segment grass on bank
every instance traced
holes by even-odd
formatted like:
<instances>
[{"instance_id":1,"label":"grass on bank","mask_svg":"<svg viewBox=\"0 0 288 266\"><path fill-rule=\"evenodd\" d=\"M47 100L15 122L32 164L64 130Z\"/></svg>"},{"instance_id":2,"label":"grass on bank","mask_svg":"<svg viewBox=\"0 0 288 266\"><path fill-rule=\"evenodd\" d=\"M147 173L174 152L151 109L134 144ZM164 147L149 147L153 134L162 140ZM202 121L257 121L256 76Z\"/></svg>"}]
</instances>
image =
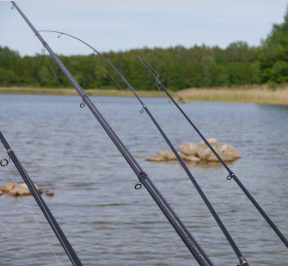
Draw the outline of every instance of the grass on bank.
<instances>
[{"instance_id":1,"label":"grass on bank","mask_svg":"<svg viewBox=\"0 0 288 266\"><path fill-rule=\"evenodd\" d=\"M78 95L77 91L73 88L66 88L62 90L61 88L39 88L19 87L0 87L0 94L24 94L47 95L65 95ZM135 95L129 90L125 90L125 92L115 89L110 89L106 90L102 89L85 89L85 93L90 96L125 96L132 97ZM159 91L136 91L139 96L142 97L162 97L162 96ZM174 92L170 92L173 97L177 97L176 93Z\"/></svg>"},{"instance_id":2,"label":"grass on bank","mask_svg":"<svg viewBox=\"0 0 288 266\"><path fill-rule=\"evenodd\" d=\"M177 95L180 96L181 95L184 99L192 101L199 101L222 102L231 102L250 103L267 104L288 105L288 84L273 90L266 85L260 85L246 86L230 88L220 88L198 89L195 88L178 91Z\"/></svg>"},{"instance_id":3,"label":"grass on bank","mask_svg":"<svg viewBox=\"0 0 288 266\"><path fill-rule=\"evenodd\" d=\"M229 102L252 103L267 104L288 105L288 84L284 85L273 90L264 84L264 85L241 86L229 88L222 87L212 88L204 88L198 89L194 88L182 90L177 92L170 92L173 98L178 99L180 95L184 100L195 101ZM64 95L64 94L61 88L38 88L16 87L0 87L0 94L27 94L50 95ZM91 96L134 96L132 92L127 90L123 91L110 89L109 90L99 89L88 89L84 91ZM137 91L140 97L163 97L164 91L162 94L158 91ZM66 95L79 95L74 88L63 89Z\"/></svg>"}]
</instances>

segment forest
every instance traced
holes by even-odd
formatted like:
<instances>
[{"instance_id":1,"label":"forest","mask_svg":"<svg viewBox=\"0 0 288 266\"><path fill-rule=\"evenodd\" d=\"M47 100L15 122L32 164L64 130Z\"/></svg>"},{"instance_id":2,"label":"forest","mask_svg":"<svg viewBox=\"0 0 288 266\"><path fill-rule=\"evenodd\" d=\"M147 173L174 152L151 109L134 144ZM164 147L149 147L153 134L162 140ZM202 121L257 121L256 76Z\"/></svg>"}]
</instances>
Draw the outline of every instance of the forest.
<instances>
[{"instance_id":1,"label":"forest","mask_svg":"<svg viewBox=\"0 0 288 266\"><path fill-rule=\"evenodd\" d=\"M224 50L217 46L211 47L203 45L189 48L179 45L167 48L156 48L151 49L146 47L117 53L112 51L103 54L123 75L136 90L157 90L154 80L139 60L139 55L143 56L160 75L162 84L172 91L176 91L187 88L232 87L240 85L268 84L271 89L288 82L288 8L282 24L274 24L271 31L265 39L261 40L261 45L257 47L251 47L245 42L239 41L229 44ZM18 52L0 46L0 87L16 86L23 87L33 87L54 88L59 86L58 82L53 73L49 64L50 63L63 88L71 87L70 83L51 58L42 54L20 57ZM114 71L98 56L94 57L91 52L91 55L78 55L68 56L58 55L64 64L69 70L83 89L111 89L117 87L103 67L109 72L119 85L123 86L123 83ZM97 61L99 60L103 68Z\"/></svg>"}]
</instances>

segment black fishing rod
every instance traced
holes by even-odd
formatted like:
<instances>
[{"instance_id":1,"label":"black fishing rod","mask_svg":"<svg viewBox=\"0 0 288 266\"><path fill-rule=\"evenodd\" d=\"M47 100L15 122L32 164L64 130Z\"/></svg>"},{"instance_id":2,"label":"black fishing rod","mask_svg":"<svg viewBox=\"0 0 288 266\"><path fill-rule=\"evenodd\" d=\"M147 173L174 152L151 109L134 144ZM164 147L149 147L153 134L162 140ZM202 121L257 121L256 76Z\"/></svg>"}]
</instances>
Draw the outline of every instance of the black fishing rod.
<instances>
[{"instance_id":1,"label":"black fishing rod","mask_svg":"<svg viewBox=\"0 0 288 266\"><path fill-rule=\"evenodd\" d=\"M197 261L202 266L213 266L213 264L208 257L176 214L157 189L151 180L136 161L122 142L98 110L94 105L74 78L50 47L19 8L16 3L12 1L12 3L17 10L35 34L65 75L82 98L84 106L86 104L109 136L128 163L137 176L140 182L142 183L173 227Z\"/></svg>"},{"instance_id":2,"label":"black fishing rod","mask_svg":"<svg viewBox=\"0 0 288 266\"><path fill-rule=\"evenodd\" d=\"M110 61L94 48L85 42L71 35L62 32L46 30L40 30L42 31L59 33L59 37L62 35L66 35L80 41L91 48L96 53L106 61L115 71L130 89L138 100L142 106L140 113L146 112L165 140L178 160L192 182L200 195L213 216L233 249L239 260L240 265L247 266L249 265L236 244L233 239L216 212L206 196L202 190L193 176L184 162L164 132L146 106L136 92L128 82L118 70L114 67Z\"/></svg>"},{"instance_id":3,"label":"black fishing rod","mask_svg":"<svg viewBox=\"0 0 288 266\"><path fill-rule=\"evenodd\" d=\"M142 56L140 56L139 59L156 81L156 85L161 87L166 94L176 106L179 110L202 139L211 150L218 159L226 169L228 172L227 180L231 180L233 178L235 181L250 200L265 219L271 227L279 237L286 246L287 248L288 246L288 241L269 217L245 187L237 177L222 159L219 155L207 140L201 133L191 120L189 118L186 114L169 93L165 88L160 81L160 77L158 74ZM143 61L144 59L149 66L149 68Z\"/></svg>"},{"instance_id":4,"label":"black fishing rod","mask_svg":"<svg viewBox=\"0 0 288 266\"><path fill-rule=\"evenodd\" d=\"M76 253L71 245L54 217L43 199L26 171L21 163L18 159L15 153L10 146L0 130L0 139L7 152L8 157L9 155L9 159L2 159L0 162L1 166L8 166L10 159L12 160L19 173L28 187L35 200L40 208L51 227L58 239L64 249L70 260L74 266L81 266L83 265L78 257Z\"/></svg>"}]
</instances>

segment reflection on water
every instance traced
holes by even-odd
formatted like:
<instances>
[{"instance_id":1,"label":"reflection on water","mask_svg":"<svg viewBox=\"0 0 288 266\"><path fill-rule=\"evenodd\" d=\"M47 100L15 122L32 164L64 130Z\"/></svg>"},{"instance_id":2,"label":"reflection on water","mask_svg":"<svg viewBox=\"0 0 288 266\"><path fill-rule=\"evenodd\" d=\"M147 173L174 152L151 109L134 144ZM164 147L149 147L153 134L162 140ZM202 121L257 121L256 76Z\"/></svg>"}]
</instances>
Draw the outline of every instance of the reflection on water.
<instances>
[{"instance_id":1,"label":"reflection on water","mask_svg":"<svg viewBox=\"0 0 288 266\"><path fill-rule=\"evenodd\" d=\"M137 179L119 152L87 108L79 109L80 98L72 96L42 96L0 95L1 130L20 159L33 181L41 187L55 192L54 198L43 196L82 261L86 265L198 265L146 191L134 189ZM287 156L288 108L283 106L225 103L190 102L182 107L206 137L215 137L219 142L231 143L241 154L243 158L228 164L284 234L288 238L288 213L287 208L288 194L287 175L288 165ZM186 174L177 162L148 162L144 159L169 148L146 115L138 113L141 107L134 98L121 97L91 97L95 104L180 217L215 265L234 265L238 264L236 256ZM227 171L218 163L199 163L187 162L189 169L211 202L238 246L251 265L287 265L288 251L233 180L226 181ZM58 261L64 265L71 265L67 257L32 197L14 198L4 195L0 197L1 219L0 227L1 237L1 256L0 265L57 265ZM144 101L175 146L187 141L198 143L202 141L173 105L169 104L167 99L148 98ZM9 168L0 168L0 187L14 178L17 183L23 182L13 165L9 163ZM0 144L0 157L6 153ZM43 233L47 238L53 250L48 245Z\"/></svg>"}]
</instances>

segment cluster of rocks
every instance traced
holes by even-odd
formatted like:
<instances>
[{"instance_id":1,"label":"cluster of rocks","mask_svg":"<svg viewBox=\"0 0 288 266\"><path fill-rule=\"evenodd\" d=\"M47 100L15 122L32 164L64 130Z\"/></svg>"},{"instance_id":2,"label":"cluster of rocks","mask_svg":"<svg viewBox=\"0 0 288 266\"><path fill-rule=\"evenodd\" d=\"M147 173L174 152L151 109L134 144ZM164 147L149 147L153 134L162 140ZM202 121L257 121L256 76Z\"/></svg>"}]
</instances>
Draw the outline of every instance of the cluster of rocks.
<instances>
[{"instance_id":1,"label":"cluster of rocks","mask_svg":"<svg viewBox=\"0 0 288 266\"><path fill-rule=\"evenodd\" d=\"M17 186L16 186L12 183L7 183L4 187L0 187L0 197L3 193L7 193L15 197L20 196L28 196L32 195L26 183L21 184ZM47 190L45 191L45 195L49 196L53 196L55 194L51 191ZM44 192L35 184L34 184L39 193L41 194Z\"/></svg>"},{"instance_id":2,"label":"cluster of rocks","mask_svg":"<svg viewBox=\"0 0 288 266\"><path fill-rule=\"evenodd\" d=\"M184 160L195 162L206 161L211 161L218 162L219 160L207 145L204 141L198 144L199 145L189 142L181 144L178 151L179 156ZM217 142L217 140L213 138L206 139L223 161L227 162L228 161L233 161L241 157L240 153L232 146L226 143L222 144ZM146 159L148 161L154 161L159 162L167 160L178 160L174 154L170 149L166 151L159 151L157 156L153 156Z\"/></svg>"}]
</instances>

